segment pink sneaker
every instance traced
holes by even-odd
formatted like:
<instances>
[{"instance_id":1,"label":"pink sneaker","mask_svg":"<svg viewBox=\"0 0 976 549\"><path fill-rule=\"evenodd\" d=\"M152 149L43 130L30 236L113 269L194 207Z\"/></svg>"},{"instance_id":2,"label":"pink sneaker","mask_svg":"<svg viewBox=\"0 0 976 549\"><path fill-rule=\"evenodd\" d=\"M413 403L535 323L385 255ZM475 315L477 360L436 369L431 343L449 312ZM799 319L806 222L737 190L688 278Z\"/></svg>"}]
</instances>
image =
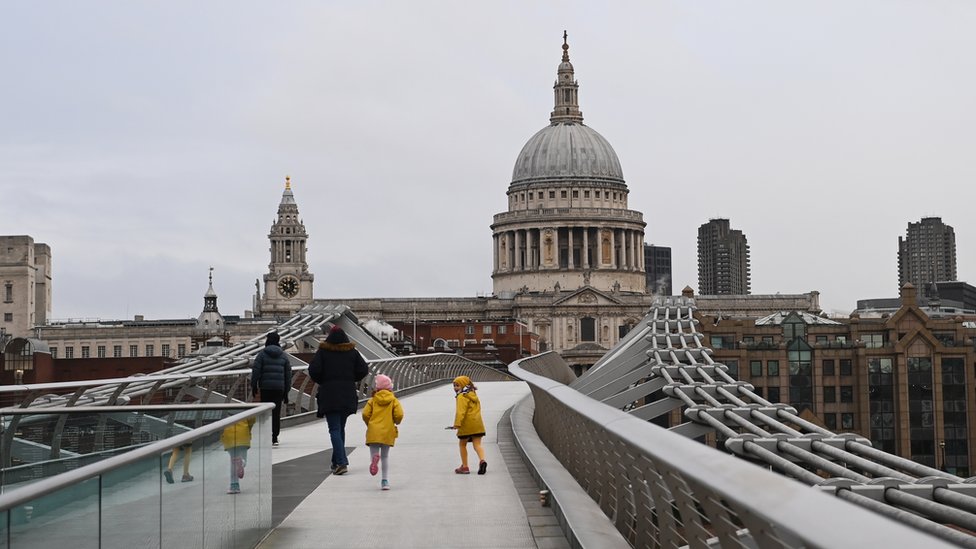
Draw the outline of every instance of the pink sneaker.
<instances>
[{"instance_id":1,"label":"pink sneaker","mask_svg":"<svg viewBox=\"0 0 976 549\"><path fill-rule=\"evenodd\" d=\"M372 455L370 464L369 469L370 474L374 476L378 473L378 463L380 459L380 454L376 454Z\"/></svg>"}]
</instances>

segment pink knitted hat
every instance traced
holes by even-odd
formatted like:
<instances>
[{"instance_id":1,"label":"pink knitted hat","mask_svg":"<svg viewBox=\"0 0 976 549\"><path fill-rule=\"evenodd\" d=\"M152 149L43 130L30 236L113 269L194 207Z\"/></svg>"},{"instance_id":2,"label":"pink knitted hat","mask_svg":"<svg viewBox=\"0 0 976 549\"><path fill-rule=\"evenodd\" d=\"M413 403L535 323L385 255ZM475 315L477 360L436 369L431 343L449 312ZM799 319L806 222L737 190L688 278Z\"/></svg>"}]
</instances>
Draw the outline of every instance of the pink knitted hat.
<instances>
[{"instance_id":1,"label":"pink knitted hat","mask_svg":"<svg viewBox=\"0 0 976 549\"><path fill-rule=\"evenodd\" d=\"M391 378L385 375L380 374L375 377L375 388L377 391L382 390L392 390L393 384Z\"/></svg>"}]
</instances>

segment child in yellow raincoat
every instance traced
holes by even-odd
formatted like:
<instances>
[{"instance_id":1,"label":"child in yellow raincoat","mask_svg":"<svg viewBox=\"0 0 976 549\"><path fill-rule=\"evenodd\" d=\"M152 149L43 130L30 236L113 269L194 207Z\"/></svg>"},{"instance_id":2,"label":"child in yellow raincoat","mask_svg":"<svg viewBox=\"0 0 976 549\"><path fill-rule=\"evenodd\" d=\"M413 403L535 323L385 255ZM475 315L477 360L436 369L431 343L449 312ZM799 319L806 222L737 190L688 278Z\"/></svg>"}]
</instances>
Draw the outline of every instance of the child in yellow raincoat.
<instances>
[{"instance_id":1,"label":"child in yellow raincoat","mask_svg":"<svg viewBox=\"0 0 976 549\"><path fill-rule=\"evenodd\" d=\"M382 469L381 484L381 490L390 490L390 485L388 479L388 463L389 449L393 446L398 434L397 426L403 420L403 410L400 403L392 391L392 380L388 376L380 374L375 377L373 394L365 406L362 413L363 420L367 424L366 443L370 449L371 459L369 470L371 475L376 475L380 464Z\"/></svg>"},{"instance_id":2,"label":"child in yellow raincoat","mask_svg":"<svg viewBox=\"0 0 976 549\"><path fill-rule=\"evenodd\" d=\"M237 494L241 493L239 479L243 478L246 464L247 453L251 442L251 431L256 419L253 416L237 422L224 429L221 435L221 441L230 458L230 485L227 494Z\"/></svg>"},{"instance_id":3,"label":"child in yellow raincoat","mask_svg":"<svg viewBox=\"0 0 976 549\"><path fill-rule=\"evenodd\" d=\"M469 474L468 457L466 446L470 441L479 458L478 475L486 474L487 464L481 442L485 434L485 426L482 418L480 401L476 393L477 389L469 377L463 375L454 379L453 385L456 395L456 412L454 424L447 428L456 430L459 441L459 449L461 461L461 466L454 470L456 474Z\"/></svg>"}]
</instances>

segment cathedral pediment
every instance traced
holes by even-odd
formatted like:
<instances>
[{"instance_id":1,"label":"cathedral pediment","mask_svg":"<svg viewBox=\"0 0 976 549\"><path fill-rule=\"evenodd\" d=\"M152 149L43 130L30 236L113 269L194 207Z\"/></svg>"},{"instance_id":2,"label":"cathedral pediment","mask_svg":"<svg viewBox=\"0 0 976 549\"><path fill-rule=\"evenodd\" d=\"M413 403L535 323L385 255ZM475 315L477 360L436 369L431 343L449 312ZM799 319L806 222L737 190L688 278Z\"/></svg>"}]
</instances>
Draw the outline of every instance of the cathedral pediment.
<instances>
[{"instance_id":1,"label":"cathedral pediment","mask_svg":"<svg viewBox=\"0 0 976 549\"><path fill-rule=\"evenodd\" d=\"M623 302L610 294L608 294L589 286L585 286L581 288L557 299L551 304L555 305L584 305L589 306L612 305L619 305Z\"/></svg>"}]
</instances>

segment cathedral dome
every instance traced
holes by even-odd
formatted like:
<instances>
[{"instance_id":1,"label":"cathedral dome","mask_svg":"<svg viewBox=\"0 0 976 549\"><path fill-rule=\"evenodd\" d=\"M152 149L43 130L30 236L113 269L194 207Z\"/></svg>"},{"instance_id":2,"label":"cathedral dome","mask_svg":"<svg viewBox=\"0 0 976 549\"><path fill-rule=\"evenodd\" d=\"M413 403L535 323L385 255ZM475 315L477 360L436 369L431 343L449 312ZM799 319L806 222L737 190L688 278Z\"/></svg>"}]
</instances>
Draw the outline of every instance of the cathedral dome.
<instances>
[{"instance_id":1,"label":"cathedral dome","mask_svg":"<svg viewBox=\"0 0 976 549\"><path fill-rule=\"evenodd\" d=\"M518 156L513 172L512 183L526 183L538 180L571 178L602 179L623 182L623 175L619 160L614 150L608 141L596 131L581 123L570 122L553 124L536 133L524 146Z\"/></svg>"}]
</instances>

